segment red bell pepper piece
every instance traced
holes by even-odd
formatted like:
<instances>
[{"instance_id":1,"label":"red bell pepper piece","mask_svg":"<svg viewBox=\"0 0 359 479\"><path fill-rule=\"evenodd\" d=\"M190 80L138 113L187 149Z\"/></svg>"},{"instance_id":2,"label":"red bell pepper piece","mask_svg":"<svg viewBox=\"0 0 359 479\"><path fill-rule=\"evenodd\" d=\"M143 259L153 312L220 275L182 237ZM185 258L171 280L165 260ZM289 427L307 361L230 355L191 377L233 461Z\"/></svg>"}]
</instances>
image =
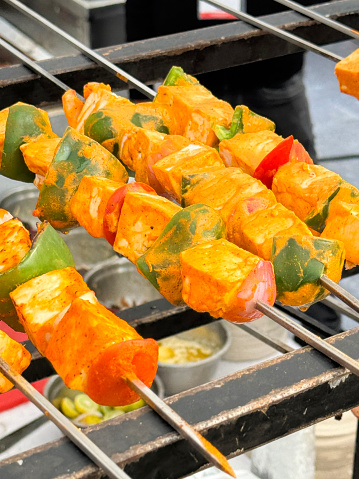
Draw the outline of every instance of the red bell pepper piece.
<instances>
[{"instance_id":1,"label":"red bell pepper piece","mask_svg":"<svg viewBox=\"0 0 359 479\"><path fill-rule=\"evenodd\" d=\"M281 166L285 164L290 161L290 156L293 144L294 139L292 135L282 141L272 150L267 154L258 166L254 172L254 177L258 179L269 188L271 188L274 175L279 168Z\"/></svg>"},{"instance_id":2,"label":"red bell pepper piece","mask_svg":"<svg viewBox=\"0 0 359 479\"><path fill-rule=\"evenodd\" d=\"M109 199L107 205L105 209L105 214L103 220L103 227L106 240L113 246L115 239L117 230L117 226L124 201L125 197L128 192L142 192L154 194L157 194L153 188L148 185L144 183L137 182L133 182L125 185L117 189L112 195Z\"/></svg>"},{"instance_id":3,"label":"red bell pepper piece","mask_svg":"<svg viewBox=\"0 0 359 479\"><path fill-rule=\"evenodd\" d=\"M291 151L289 157L289 161L292 162L304 162L308 164L313 164L313 161L309 154L304 147L298 140L294 140L293 143Z\"/></svg>"}]
</instances>

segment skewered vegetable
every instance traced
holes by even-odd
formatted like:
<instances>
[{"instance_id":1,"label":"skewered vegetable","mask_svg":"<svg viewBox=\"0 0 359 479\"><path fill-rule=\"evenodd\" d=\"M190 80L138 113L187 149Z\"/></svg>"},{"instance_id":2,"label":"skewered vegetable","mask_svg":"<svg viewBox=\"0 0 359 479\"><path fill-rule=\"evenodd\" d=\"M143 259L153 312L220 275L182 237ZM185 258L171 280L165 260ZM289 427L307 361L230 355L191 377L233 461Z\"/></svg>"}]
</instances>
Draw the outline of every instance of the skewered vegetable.
<instances>
[{"instance_id":1,"label":"skewered vegetable","mask_svg":"<svg viewBox=\"0 0 359 479\"><path fill-rule=\"evenodd\" d=\"M120 182L127 182L128 175L125 169L117 159L97 143L74 130L69 126L60 143L47 172L40 194L34 214L42 220L47 219L56 229L67 230L79 225L72 214L70 204L83 176L88 175L94 175L111 179Z\"/></svg>"},{"instance_id":2,"label":"skewered vegetable","mask_svg":"<svg viewBox=\"0 0 359 479\"><path fill-rule=\"evenodd\" d=\"M6 333L0 330L0 354L1 358L5 360L14 370L20 374L28 367L31 361L31 354L26 349L23 345L10 338ZM0 374L0 393L4 393L12 389L13 385L3 374Z\"/></svg>"},{"instance_id":3,"label":"skewered vegetable","mask_svg":"<svg viewBox=\"0 0 359 479\"><path fill-rule=\"evenodd\" d=\"M52 131L50 122L47 113L31 105L24 104L20 102L4 110L0 114L0 174L19 181L30 182L34 181L35 175L27 167L24 161L20 148L22 144L27 143L36 139L53 138L57 136Z\"/></svg>"},{"instance_id":4,"label":"skewered vegetable","mask_svg":"<svg viewBox=\"0 0 359 479\"><path fill-rule=\"evenodd\" d=\"M151 247L137 261L137 268L159 291L165 298L173 304L179 304L183 303L182 291L183 287L182 282L180 256L182 252L199 244L206 243L214 239L224 238L225 234L225 226L221 217L211 208L205 205L194 205L177 212L165 227Z\"/></svg>"},{"instance_id":5,"label":"skewered vegetable","mask_svg":"<svg viewBox=\"0 0 359 479\"><path fill-rule=\"evenodd\" d=\"M56 231L53 229L49 223L45 222L38 226L38 231L29 250L19 263L0 273L0 318L6 322L11 327L17 331L23 331L23 326L19 323L15 309L9 295L17 286L37 276L53 270L70 266L74 266L73 258L66 244ZM7 223L3 223L0 227L0 229Z\"/></svg>"}]
</instances>

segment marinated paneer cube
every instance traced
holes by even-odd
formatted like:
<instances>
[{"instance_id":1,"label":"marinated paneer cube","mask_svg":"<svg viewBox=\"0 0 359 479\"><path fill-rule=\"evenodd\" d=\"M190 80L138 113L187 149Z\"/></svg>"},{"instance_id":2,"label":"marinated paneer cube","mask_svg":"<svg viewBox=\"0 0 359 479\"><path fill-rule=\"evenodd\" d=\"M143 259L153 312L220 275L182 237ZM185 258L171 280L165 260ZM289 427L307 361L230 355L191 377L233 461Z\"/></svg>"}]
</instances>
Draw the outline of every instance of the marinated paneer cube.
<instances>
[{"instance_id":1,"label":"marinated paneer cube","mask_svg":"<svg viewBox=\"0 0 359 479\"><path fill-rule=\"evenodd\" d=\"M330 207L326 225L321 235L322 238L335 239L344 242L345 256L347 260L355 265L359 263L359 235L357 234L359 226L359 204L349 204L343 201L339 201Z\"/></svg>"},{"instance_id":2,"label":"marinated paneer cube","mask_svg":"<svg viewBox=\"0 0 359 479\"><path fill-rule=\"evenodd\" d=\"M343 202L349 204L359 204L359 191L357 188L343 180L340 184L326 200L318 203L308 216L304 220L307 225L316 232L320 233L324 230L329 214L331 208L335 208L335 205L339 202Z\"/></svg>"},{"instance_id":3,"label":"marinated paneer cube","mask_svg":"<svg viewBox=\"0 0 359 479\"><path fill-rule=\"evenodd\" d=\"M137 143L135 151L137 153L134 161L135 177L136 181L142 182L151 185L160 195L164 190L153 173L153 165L163 158L176 152L189 145L190 141L184 137L179 135L164 135L157 132L142 129L138 129L136 137Z\"/></svg>"},{"instance_id":4,"label":"marinated paneer cube","mask_svg":"<svg viewBox=\"0 0 359 479\"><path fill-rule=\"evenodd\" d=\"M0 329L0 355L3 360L17 372L20 374L28 367L31 361L31 355L29 351L21 344L12 339L4 332ZM3 374L0 374L0 393L4 393L12 389L13 385Z\"/></svg>"},{"instance_id":5,"label":"marinated paneer cube","mask_svg":"<svg viewBox=\"0 0 359 479\"><path fill-rule=\"evenodd\" d=\"M24 257L30 249L31 245L30 233L17 218L13 218L0 224L0 273L2 273L17 265Z\"/></svg>"},{"instance_id":6,"label":"marinated paneer cube","mask_svg":"<svg viewBox=\"0 0 359 479\"><path fill-rule=\"evenodd\" d=\"M251 216L258 212L258 211L265 210L273 206L277 203L276 198L270 189L265 189L252 195L240 195L240 197L234 206L231 213L228 217L226 224L227 239L236 244L236 238L241 235L242 225L249 221Z\"/></svg>"},{"instance_id":7,"label":"marinated paneer cube","mask_svg":"<svg viewBox=\"0 0 359 479\"><path fill-rule=\"evenodd\" d=\"M243 222L241 230L237 230L233 239L237 245L253 253L266 260L270 260L272 251L273 239L276 236L311 235L309 228L292 212L279 203L267 209L259 211L251 216L247 222Z\"/></svg>"},{"instance_id":8,"label":"marinated paneer cube","mask_svg":"<svg viewBox=\"0 0 359 479\"><path fill-rule=\"evenodd\" d=\"M359 99L359 48L345 58L338 62L335 67L335 74L336 74L341 92L351 95Z\"/></svg>"},{"instance_id":9,"label":"marinated paneer cube","mask_svg":"<svg viewBox=\"0 0 359 479\"><path fill-rule=\"evenodd\" d=\"M256 169L267 154L275 148L284 138L271 131L265 130L260 132L240 134L235 135L233 138L224 140L219 144L219 153L225 164L229 167L240 167L242 170L250 175L253 175Z\"/></svg>"},{"instance_id":10,"label":"marinated paneer cube","mask_svg":"<svg viewBox=\"0 0 359 479\"><path fill-rule=\"evenodd\" d=\"M81 226L85 228L91 236L98 238L104 238L103 220L107 203L112 194L119 188L125 184L105 178L93 176L84 176L81 181L77 190L71 201L71 212Z\"/></svg>"},{"instance_id":11,"label":"marinated paneer cube","mask_svg":"<svg viewBox=\"0 0 359 479\"><path fill-rule=\"evenodd\" d=\"M166 157L157 162L153 167L154 174L164 190L176 201L181 203L182 176L188 174L208 170L222 168L224 169L225 167L218 153L215 149L205 145L195 144L190 144L181 150Z\"/></svg>"},{"instance_id":12,"label":"marinated paneer cube","mask_svg":"<svg viewBox=\"0 0 359 479\"><path fill-rule=\"evenodd\" d=\"M145 193L127 193L121 211L116 237L113 246L114 250L126 257L134 263L142 256L158 237L171 218L182 208L167 199L159 196Z\"/></svg>"},{"instance_id":13,"label":"marinated paneer cube","mask_svg":"<svg viewBox=\"0 0 359 479\"><path fill-rule=\"evenodd\" d=\"M38 175L45 177L47 173L49 167L55 155L56 150L62 138L42 138L42 139L23 144L20 148L24 158L24 160L29 170Z\"/></svg>"},{"instance_id":14,"label":"marinated paneer cube","mask_svg":"<svg viewBox=\"0 0 359 479\"><path fill-rule=\"evenodd\" d=\"M319 165L309 164L302 162L297 163L289 163L280 167L273 180L272 189L278 201L291 210L301 219L304 221L308 215L331 196L342 182L341 176Z\"/></svg>"},{"instance_id":15,"label":"marinated paneer cube","mask_svg":"<svg viewBox=\"0 0 359 479\"><path fill-rule=\"evenodd\" d=\"M6 210L1 208L0 209L0 224L1 224L13 218L12 214Z\"/></svg>"},{"instance_id":16,"label":"marinated paneer cube","mask_svg":"<svg viewBox=\"0 0 359 479\"><path fill-rule=\"evenodd\" d=\"M205 203L213 208L220 213L226 224L238 206L245 198L255 196L268 191L268 190L260 181L255 179L248 175L238 168L225 168L214 171L184 176L182 184L183 188L182 203L187 204ZM273 197L274 204L275 202L274 196L270 193Z\"/></svg>"},{"instance_id":17,"label":"marinated paneer cube","mask_svg":"<svg viewBox=\"0 0 359 479\"><path fill-rule=\"evenodd\" d=\"M30 339L42 355L45 355L47 345L52 334L58 323L75 298L86 295L89 301L96 301L95 295L89 288L75 268L69 267L52 271L34 278L19 286L9 294L15 306L19 319Z\"/></svg>"},{"instance_id":18,"label":"marinated paneer cube","mask_svg":"<svg viewBox=\"0 0 359 479\"><path fill-rule=\"evenodd\" d=\"M99 303L94 304L79 298L73 301L71 306L58 325L52 335L47 348L46 355L59 375L61 376L68 387L86 392L88 373L91 366L106 348L119 342L142 338L140 335L130 326ZM121 380L116 376L115 380Z\"/></svg>"},{"instance_id":19,"label":"marinated paneer cube","mask_svg":"<svg viewBox=\"0 0 359 479\"><path fill-rule=\"evenodd\" d=\"M340 282L345 256L343 242L304 235L299 236L295 236L287 237L275 237L273 242L272 261L274 268L277 287L277 300L285 304L293 306L308 306L312 303L322 299L329 294L329 291L321 285L320 280L321 276L325 275L335 282Z\"/></svg>"},{"instance_id":20,"label":"marinated paneer cube","mask_svg":"<svg viewBox=\"0 0 359 479\"><path fill-rule=\"evenodd\" d=\"M170 106L174 122L173 130L169 130L171 134L182 135L192 141L199 141L210 146L214 146L219 143L212 127L217 124L229 127L233 114L233 109L230 104L222 100L217 99L212 93L200 84L186 84L183 86L168 86L162 85L159 87L155 102L165 104Z\"/></svg>"},{"instance_id":21,"label":"marinated paneer cube","mask_svg":"<svg viewBox=\"0 0 359 479\"><path fill-rule=\"evenodd\" d=\"M125 157L127 158L121 160L134 171L136 172L136 181L141 181L148 184L148 174L147 159L152 151L158 151L166 138L165 134L154 131L137 128L134 132L126 137L123 146L121 158ZM141 180L137 179L141 176Z\"/></svg>"},{"instance_id":22,"label":"marinated paneer cube","mask_svg":"<svg viewBox=\"0 0 359 479\"><path fill-rule=\"evenodd\" d=\"M182 296L182 282L180 258L181 252L198 244L205 243L213 239L217 239L225 237L225 226L221 216L210 207L206 205L196 204L183 209L174 215L152 246L147 251L144 255L139 258L136 264L138 269L158 290L165 298L173 304L179 304L183 303Z\"/></svg>"},{"instance_id":23,"label":"marinated paneer cube","mask_svg":"<svg viewBox=\"0 0 359 479\"><path fill-rule=\"evenodd\" d=\"M270 304L274 303L276 291L273 268L270 262L264 261L224 239L220 239L205 243L186 250L181 253L181 261L183 286L182 295L186 304L196 311L207 312L212 316L218 318L222 317L230 321L237 322L251 321L263 315L256 310L256 301L260 300Z\"/></svg>"}]
</instances>

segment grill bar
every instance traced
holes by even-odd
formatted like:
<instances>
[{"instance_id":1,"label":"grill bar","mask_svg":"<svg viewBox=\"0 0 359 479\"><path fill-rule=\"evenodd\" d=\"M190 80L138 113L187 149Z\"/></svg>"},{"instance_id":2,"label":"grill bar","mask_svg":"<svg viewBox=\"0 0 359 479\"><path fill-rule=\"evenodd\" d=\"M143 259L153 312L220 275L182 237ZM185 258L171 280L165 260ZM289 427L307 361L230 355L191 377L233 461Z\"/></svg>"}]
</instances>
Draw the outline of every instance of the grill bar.
<instances>
[{"instance_id":1,"label":"grill bar","mask_svg":"<svg viewBox=\"0 0 359 479\"><path fill-rule=\"evenodd\" d=\"M29 58L29 57L13 46L4 39L0 37L0 46L4 48L29 68L36 73L47 79L56 85L61 89L65 91L69 89L68 85L67 85L50 73L37 63ZM85 100L81 95L77 94L78 97L83 101Z\"/></svg>"},{"instance_id":2,"label":"grill bar","mask_svg":"<svg viewBox=\"0 0 359 479\"><path fill-rule=\"evenodd\" d=\"M321 55L336 62L342 60L342 57L316 45L286 31L285 31L246 13L227 6L222 3L215 0L203 0L207 3L220 9L234 16L239 19L257 27L268 31L285 40L301 48Z\"/></svg>"},{"instance_id":3,"label":"grill bar","mask_svg":"<svg viewBox=\"0 0 359 479\"><path fill-rule=\"evenodd\" d=\"M130 479L130 477L115 464L103 451L84 434L68 419L53 406L50 402L19 374L12 368L0 357L0 370L4 375L8 379L56 425L68 438L112 479Z\"/></svg>"},{"instance_id":4,"label":"grill bar","mask_svg":"<svg viewBox=\"0 0 359 479\"><path fill-rule=\"evenodd\" d=\"M213 70L220 70L243 64L298 52L299 48L263 30L259 30L243 22L234 21L225 24L157 38L104 48L97 51L113 63L122 67L130 74L146 84L151 84L163 80L171 66L179 63L187 73L195 75ZM58 88L47 84L21 65L0 68L0 108L6 107L10 104L21 101L37 105L59 101ZM84 83L100 80L112 84L113 88L122 88L125 84L81 54L78 54L39 62L46 70L55 74L60 79L80 91ZM263 17L267 22L288 30L320 45L336 42L346 39L345 35L326 26L307 19L295 12L287 11L281 13ZM312 9L339 20L355 28L359 28L359 8L356 0L335 0ZM5 0L0 0L0 7L5 4Z\"/></svg>"},{"instance_id":5,"label":"grill bar","mask_svg":"<svg viewBox=\"0 0 359 479\"><path fill-rule=\"evenodd\" d=\"M228 456L235 456L354 407L358 404L359 390L359 378L346 372L330 360L310 347L305 347L284 355L176 395L164 400L181 416L185 415L188 422L205 437ZM147 406L88 429L88 435L104 451L118 462L131 477L143 477L144 471L150 471L153 477L179 478L201 469L206 463L205 459L163 421L159 421L158 415ZM96 472L96 467L64 438L0 462L0 478L17 479L26 473L26 479L94 479ZM358 358L359 327L328 339L330 343L348 355Z\"/></svg>"},{"instance_id":6,"label":"grill bar","mask_svg":"<svg viewBox=\"0 0 359 479\"><path fill-rule=\"evenodd\" d=\"M342 366L347 368L354 374L359 375L359 362L345 354L302 326L298 324L286 315L272 307L262 302L257 302L257 309L288 330L310 345Z\"/></svg>"},{"instance_id":7,"label":"grill bar","mask_svg":"<svg viewBox=\"0 0 359 479\"><path fill-rule=\"evenodd\" d=\"M89 58L104 68L117 76L123 81L136 89L150 98L154 98L155 92L151 89L143 84L120 68L119 68L105 58L76 39L36 12L17 0L4 0L9 4L17 9L29 17L36 20L56 33L69 43L75 47Z\"/></svg>"},{"instance_id":8,"label":"grill bar","mask_svg":"<svg viewBox=\"0 0 359 479\"><path fill-rule=\"evenodd\" d=\"M328 26L349 36L357 40L359 39L359 32L356 30L348 27L339 22L336 21L310 9L298 3L291 0L275 0L276 2L291 8L291 9L320 22Z\"/></svg>"}]
</instances>

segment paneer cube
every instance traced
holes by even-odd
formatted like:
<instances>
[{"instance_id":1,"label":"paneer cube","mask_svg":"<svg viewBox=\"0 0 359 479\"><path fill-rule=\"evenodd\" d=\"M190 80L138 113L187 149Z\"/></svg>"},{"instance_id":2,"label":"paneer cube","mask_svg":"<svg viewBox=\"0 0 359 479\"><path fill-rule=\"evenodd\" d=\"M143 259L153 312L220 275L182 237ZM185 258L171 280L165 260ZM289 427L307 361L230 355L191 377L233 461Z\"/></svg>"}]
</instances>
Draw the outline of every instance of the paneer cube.
<instances>
[{"instance_id":1,"label":"paneer cube","mask_svg":"<svg viewBox=\"0 0 359 479\"><path fill-rule=\"evenodd\" d=\"M63 379L66 385L71 388L86 391L88 373L91 366L106 348L116 343L134 339L142 339L139 334L123 320L119 318L99 303L94 304L79 298L74 300L71 306L64 316L51 337L47 349L46 354L57 372ZM114 378L115 382L121 378Z\"/></svg>"},{"instance_id":2,"label":"paneer cube","mask_svg":"<svg viewBox=\"0 0 359 479\"><path fill-rule=\"evenodd\" d=\"M322 238L335 239L344 242L345 256L347 260L355 265L359 263L359 237L358 233L359 223L359 204L349 204L341 200L330 206L329 215L325 227L321 235Z\"/></svg>"},{"instance_id":3,"label":"paneer cube","mask_svg":"<svg viewBox=\"0 0 359 479\"><path fill-rule=\"evenodd\" d=\"M212 169L225 168L225 167L218 153L215 149L205 145L195 144L190 144L184 148L162 159L153 165L153 170L156 177L163 189L167 193L176 201L180 203L181 201L182 179L183 175Z\"/></svg>"},{"instance_id":4,"label":"paneer cube","mask_svg":"<svg viewBox=\"0 0 359 479\"><path fill-rule=\"evenodd\" d=\"M62 138L47 138L25 143L20 147L24 160L29 170L38 175L45 177L47 173L49 167L55 155L56 150Z\"/></svg>"},{"instance_id":5,"label":"paneer cube","mask_svg":"<svg viewBox=\"0 0 359 479\"><path fill-rule=\"evenodd\" d=\"M312 236L309 229L294 213L278 203L273 206L264 210L260 210L251 216L248 221L242 223L242 230L237 230L233 240L239 246L268 261L271 259L273 240L274 236L282 236L305 235Z\"/></svg>"},{"instance_id":6,"label":"paneer cube","mask_svg":"<svg viewBox=\"0 0 359 479\"><path fill-rule=\"evenodd\" d=\"M276 291L273 268L270 262L264 261L224 239L220 239L201 244L181 252L182 279L183 283L182 296L187 305L196 311L207 312L212 316L218 318L222 317L230 321L237 322L250 321L263 315L256 310L256 301L261 300L272 305L275 299Z\"/></svg>"},{"instance_id":7,"label":"paneer cube","mask_svg":"<svg viewBox=\"0 0 359 479\"><path fill-rule=\"evenodd\" d=\"M28 367L31 361L31 354L23 345L12 339L4 332L0 329L0 355L3 360L17 372L20 374ZM3 374L0 374L0 393L4 393L11 389L12 389L13 385Z\"/></svg>"},{"instance_id":8,"label":"paneer cube","mask_svg":"<svg viewBox=\"0 0 359 479\"><path fill-rule=\"evenodd\" d=\"M96 301L94 294L88 287L78 272L72 267L55 270L34 278L22 284L9 294L15 306L19 319L30 339L41 354L45 355L48 342L58 322L69 307L75 298L80 297L86 294L90 301Z\"/></svg>"},{"instance_id":9,"label":"paneer cube","mask_svg":"<svg viewBox=\"0 0 359 479\"><path fill-rule=\"evenodd\" d=\"M93 176L84 176L81 181L77 190L71 201L71 212L81 226L85 228L91 236L98 238L104 238L103 220L107 203L112 194L119 188L125 184L105 178Z\"/></svg>"},{"instance_id":10,"label":"paneer cube","mask_svg":"<svg viewBox=\"0 0 359 479\"><path fill-rule=\"evenodd\" d=\"M345 58L338 62L335 67L335 73L337 77L339 84L341 92L351 95L359 99L359 49L357 49Z\"/></svg>"},{"instance_id":11,"label":"paneer cube","mask_svg":"<svg viewBox=\"0 0 359 479\"><path fill-rule=\"evenodd\" d=\"M135 264L139 257L143 255L154 242L170 220L177 212L181 210L181 207L167 199L159 196L145 193L127 193L121 211L116 237L113 246L114 250L126 257Z\"/></svg>"},{"instance_id":12,"label":"paneer cube","mask_svg":"<svg viewBox=\"0 0 359 479\"><path fill-rule=\"evenodd\" d=\"M30 233L17 218L13 218L0 224L0 271L1 273L17 265L24 257L30 249L31 245Z\"/></svg>"},{"instance_id":13,"label":"paneer cube","mask_svg":"<svg viewBox=\"0 0 359 479\"><path fill-rule=\"evenodd\" d=\"M259 165L268 153L274 149L284 138L269 130L264 130L258 132L241 134L237 134L232 138L221 141L219 148L219 153L227 167L239 167L246 173L252 176Z\"/></svg>"},{"instance_id":14,"label":"paneer cube","mask_svg":"<svg viewBox=\"0 0 359 479\"><path fill-rule=\"evenodd\" d=\"M233 114L233 109L230 104L222 100L217 99L212 93L200 84L187 84L183 86L166 86L162 85L159 87L155 102L165 104L170 106L174 120L173 130L170 131L171 134L182 135L192 141L199 141L210 146L214 146L218 144L218 140L212 128L214 124L218 124L229 127Z\"/></svg>"},{"instance_id":15,"label":"paneer cube","mask_svg":"<svg viewBox=\"0 0 359 479\"><path fill-rule=\"evenodd\" d=\"M341 177L337 174L319 165L309 164L302 162L296 163L289 163L279 168L273 180L272 189L278 201L291 210L302 220L304 221L308 215L330 196L340 185L342 181Z\"/></svg>"}]
</instances>

